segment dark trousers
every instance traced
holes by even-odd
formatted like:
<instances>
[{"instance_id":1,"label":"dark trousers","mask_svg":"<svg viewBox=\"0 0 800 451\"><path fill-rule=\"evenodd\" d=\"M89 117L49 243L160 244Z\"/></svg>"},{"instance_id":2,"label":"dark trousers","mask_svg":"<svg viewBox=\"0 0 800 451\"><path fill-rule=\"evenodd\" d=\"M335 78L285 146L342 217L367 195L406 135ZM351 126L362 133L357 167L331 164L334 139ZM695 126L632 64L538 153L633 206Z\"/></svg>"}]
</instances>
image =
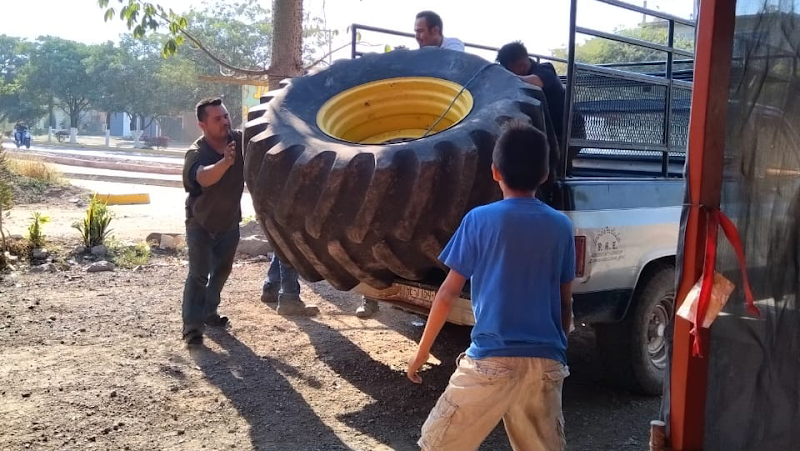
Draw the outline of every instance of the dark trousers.
<instances>
[{"instance_id":1,"label":"dark trousers","mask_svg":"<svg viewBox=\"0 0 800 451\"><path fill-rule=\"evenodd\" d=\"M231 272L240 234L238 225L228 231L214 234L208 232L202 228L187 226L186 235L189 258L189 272L185 285L182 304L183 330L184 336L203 333L206 319L211 316L217 314L217 309L220 302L220 293Z\"/></svg>"},{"instance_id":2,"label":"dark trousers","mask_svg":"<svg viewBox=\"0 0 800 451\"><path fill-rule=\"evenodd\" d=\"M263 287L264 292L273 289L278 289L280 295L293 298L299 298L300 292L300 285L298 279L298 273L294 268L280 261L277 255L274 256L268 271L268 275Z\"/></svg>"}]
</instances>

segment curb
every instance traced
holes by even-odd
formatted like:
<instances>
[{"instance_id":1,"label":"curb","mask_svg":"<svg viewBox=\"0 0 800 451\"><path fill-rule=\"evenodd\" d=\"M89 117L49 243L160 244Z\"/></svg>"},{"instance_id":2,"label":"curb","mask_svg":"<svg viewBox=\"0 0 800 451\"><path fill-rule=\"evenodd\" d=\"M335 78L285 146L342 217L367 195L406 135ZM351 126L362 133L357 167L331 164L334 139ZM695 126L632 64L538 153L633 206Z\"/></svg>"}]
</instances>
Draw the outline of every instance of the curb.
<instances>
[{"instance_id":1,"label":"curb","mask_svg":"<svg viewBox=\"0 0 800 451\"><path fill-rule=\"evenodd\" d=\"M119 170L133 172L150 173L166 175L182 175L182 168L176 165L166 166L152 166L128 163L105 161L99 161L49 155L15 153L7 155L11 158L15 158L23 160L28 160L43 161L47 163L58 164L69 166L87 167L91 168L100 169Z\"/></svg>"},{"instance_id":2,"label":"curb","mask_svg":"<svg viewBox=\"0 0 800 451\"><path fill-rule=\"evenodd\" d=\"M186 151L184 150L166 150L126 148L87 144L60 144L48 143L45 141L36 141L32 143L39 147L43 147L59 149L65 148L66 149L75 148L91 150L101 150L131 153L138 153L163 156L183 156ZM7 141L7 140L2 143L13 145L13 141ZM174 155L164 155L166 154L176 154ZM188 143L187 150L189 145Z\"/></svg>"},{"instance_id":3,"label":"curb","mask_svg":"<svg viewBox=\"0 0 800 451\"><path fill-rule=\"evenodd\" d=\"M94 193L97 199L106 203L106 205L129 205L150 204L150 197L148 193L117 194L106 194Z\"/></svg>"},{"instance_id":4,"label":"curb","mask_svg":"<svg viewBox=\"0 0 800 451\"><path fill-rule=\"evenodd\" d=\"M88 174L78 173L62 172L65 178L74 179L96 181L116 183L127 184L154 186L183 189L184 187L181 180L169 180L133 177L122 177L107 175ZM249 194L249 190L245 184L243 193Z\"/></svg>"},{"instance_id":5,"label":"curb","mask_svg":"<svg viewBox=\"0 0 800 451\"><path fill-rule=\"evenodd\" d=\"M67 171L62 171L62 174L65 178L83 180L107 182L115 183L152 186L175 188L179 188L183 189L182 181L178 180L150 179L152 178L130 177L79 173L74 173Z\"/></svg>"}]
</instances>

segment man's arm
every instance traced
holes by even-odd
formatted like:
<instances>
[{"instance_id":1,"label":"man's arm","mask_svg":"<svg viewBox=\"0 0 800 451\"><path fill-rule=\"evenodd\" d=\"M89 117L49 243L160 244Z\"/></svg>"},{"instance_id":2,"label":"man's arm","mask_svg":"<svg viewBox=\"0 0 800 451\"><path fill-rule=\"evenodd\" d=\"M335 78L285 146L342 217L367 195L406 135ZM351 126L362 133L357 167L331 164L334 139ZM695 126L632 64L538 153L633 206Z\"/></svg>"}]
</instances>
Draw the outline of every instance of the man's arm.
<instances>
[{"instance_id":1,"label":"man's arm","mask_svg":"<svg viewBox=\"0 0 800 451\"><path fill-rule=\"evenodd\" d=\"M223 158L213 165L199 167L195 176L197 182L200 186L205 187L211 186L217 183L234 163L236 154L236 143L233 141L227 145Z\"/></svg>"},{"instance_id":2,"label":"man's arm","mask_svg":"<svg viewBox=\"0 0 800 451\"><path fill-rule=\"evenodd\" d=\"M413 382L418 384L422 382L422 378L417 373L422 366L426 363L429 357L430 350L435 340L442 328L453 306L455 301L459 296L466 282L466 278L451 268L444 282L437 292L420 342L416 353L409 362L407 372L407 377Z\"/></svg>"},{"instance_id":3,"label":"man's arm","mask_svg":"<svg viewBox=\"0 0 800 451\"><path fill-rule=\"evenodd\" d=\"M562 325L565 335L569 335L572 323L572 293L571 282L569 283L562 283L560 287L561 297L561 311Z\"/></svg>"},{"instance_id":4,"label":"man's arm","mask_svg":"<svg viewBox=\"0 0 800 451\"><path fill-rule=\"evenodd\" d=\"M525 75L523 76L518 76L520 79L530 84L537 86L541 88L545 85L544 84L542 80L539 76L535 75Z\"/></svg>"}]
</instances>

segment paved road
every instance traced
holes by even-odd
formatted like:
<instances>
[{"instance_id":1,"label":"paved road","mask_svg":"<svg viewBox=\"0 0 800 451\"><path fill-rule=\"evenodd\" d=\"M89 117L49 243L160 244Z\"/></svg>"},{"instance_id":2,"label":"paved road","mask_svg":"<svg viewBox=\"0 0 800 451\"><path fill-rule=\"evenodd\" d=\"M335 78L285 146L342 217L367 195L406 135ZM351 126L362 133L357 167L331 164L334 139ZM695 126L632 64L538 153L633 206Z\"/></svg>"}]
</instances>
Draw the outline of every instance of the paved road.
<instances>
[{"instance_id":1,"label":"paved road","mask_svg":"<svg viewBox=\"0 0 800 451\"><path fill-rule=\"evenodd\" d=\"M144 161L180 165L183 163L183 156L179 153L172 151L164 151L162 156L151 152L139 152L132 150L124 150L114 151L98 149L89 149L78 147L56 147L39 145L33 144L30 149L16 149L13 143L6 140L3 144L8 153L12 155L18 152L23 153L27 151L41 152L75 158L86 157L115 159L127 161Z\"/></svg>"}]
</instances>

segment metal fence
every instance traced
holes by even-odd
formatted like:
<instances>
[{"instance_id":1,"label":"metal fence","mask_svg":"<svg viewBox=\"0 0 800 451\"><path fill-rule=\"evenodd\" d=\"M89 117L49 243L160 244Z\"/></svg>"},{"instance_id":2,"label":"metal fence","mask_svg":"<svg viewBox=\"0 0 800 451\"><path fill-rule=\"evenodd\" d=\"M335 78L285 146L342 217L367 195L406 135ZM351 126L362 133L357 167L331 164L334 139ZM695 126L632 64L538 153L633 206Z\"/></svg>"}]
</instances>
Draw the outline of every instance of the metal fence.
<instances>
[{"instance_id":1,"label":"metal fence","mask_svg":"<svg viewBox=\"0 0 800 451\"><path fill-rule=\"evenodd\" d=\"M657 162L660 156L661 170L652 173L664 177L682 176L682 171L675 169L685 158L688 141L688 129L693 73L694 52L675 47L675 24L694 27L694 21L685 19L617 0L592 0L611 6L657 18L667 23L667 45L577 26L578 0L571 0L568 59L533 53L529 55L536 60L565 63L568 71L561 78L566 90L563 136L558 137L564 156L567 148L582 148L580 158L605 159L622 156ZM665 53L665 60L621 62L592 65L575 62L576 38L578 34L608 40ZM351 58L357 58L366 53L359 46L369 45L360 40L362 31L414 39L414 34L354 23L351 27ZM465 43L467 50L497 52L499 48L473 43ZM566 158L559 176L569 176Z\"/></svg>"}]
</instances>

